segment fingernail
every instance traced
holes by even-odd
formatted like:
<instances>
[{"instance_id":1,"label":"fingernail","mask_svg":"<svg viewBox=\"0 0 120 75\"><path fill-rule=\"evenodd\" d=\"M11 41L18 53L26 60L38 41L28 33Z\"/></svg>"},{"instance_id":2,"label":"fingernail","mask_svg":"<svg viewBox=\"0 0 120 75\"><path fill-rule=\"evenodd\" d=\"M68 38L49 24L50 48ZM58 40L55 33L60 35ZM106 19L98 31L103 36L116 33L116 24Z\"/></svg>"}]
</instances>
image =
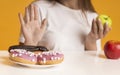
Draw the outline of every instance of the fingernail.
<instances>
[{"instance_id":1,"label":"fingernail","mask_svg":"<svg viewBox=\"0 0 120 75\"><path fill-rule=\"evenodd\" d=\"M108 26L108 22L104 23Z\"/></svg>"},{"instance_id":2,"label":"fingernail","mask_svg":"<svg viewBox=\"0 0 120 75\"><path fill-rule=\"evenodd\" d=\"M99 19L98 17L98 21L102 21Z\"/></svg>"}]
</instances>

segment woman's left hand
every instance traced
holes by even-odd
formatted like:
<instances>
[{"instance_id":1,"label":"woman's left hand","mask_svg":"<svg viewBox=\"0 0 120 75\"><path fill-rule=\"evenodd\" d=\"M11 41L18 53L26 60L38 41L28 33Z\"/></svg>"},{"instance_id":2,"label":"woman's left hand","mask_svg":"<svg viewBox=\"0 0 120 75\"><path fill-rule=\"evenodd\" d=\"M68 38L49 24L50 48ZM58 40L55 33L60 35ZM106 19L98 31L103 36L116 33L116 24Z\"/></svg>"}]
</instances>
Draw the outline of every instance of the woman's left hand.
<instances>
[{"instance_id":1,"label":"woman's left hand","mask_svg":"<svg viewBox=\"0 0 120 75\"><path fill-rule=\"evenodd\" d=\"M100 19L94 19L92 23L91 31L90 32L86 38L85 43L86 48L85 46L85 48L90 50L93 49L91 50L96 50L97 49L96 46L96 41L99 39L101 39L105 37L111 29L112 28L108 26L108 23L105 23L103 26Z\"/></svg>"}]
</instances>

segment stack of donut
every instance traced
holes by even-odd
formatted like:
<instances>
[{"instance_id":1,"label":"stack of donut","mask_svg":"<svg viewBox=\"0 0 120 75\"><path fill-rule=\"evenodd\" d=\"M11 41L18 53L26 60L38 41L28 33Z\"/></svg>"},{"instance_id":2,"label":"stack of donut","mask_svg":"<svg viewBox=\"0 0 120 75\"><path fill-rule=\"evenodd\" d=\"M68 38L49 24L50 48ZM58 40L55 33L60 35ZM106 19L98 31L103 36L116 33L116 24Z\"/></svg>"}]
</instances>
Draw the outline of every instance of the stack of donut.
<instances>
[{"instance_id":1,"label":"stack of donut","mask_svg":"<svg viewBox=\"0 0 120 75\"><path fill-rule=\"evenodd\" d=\"M46 48L42 46L24 46L17 45L9 47L9 51L8 49L10 57L10 58L13 62L14 61L27 64L42 65L49 65L58 64L62 62L64 58L64 56L61 52L57 51L50 51Z\"/></svg>"}]
</instances>

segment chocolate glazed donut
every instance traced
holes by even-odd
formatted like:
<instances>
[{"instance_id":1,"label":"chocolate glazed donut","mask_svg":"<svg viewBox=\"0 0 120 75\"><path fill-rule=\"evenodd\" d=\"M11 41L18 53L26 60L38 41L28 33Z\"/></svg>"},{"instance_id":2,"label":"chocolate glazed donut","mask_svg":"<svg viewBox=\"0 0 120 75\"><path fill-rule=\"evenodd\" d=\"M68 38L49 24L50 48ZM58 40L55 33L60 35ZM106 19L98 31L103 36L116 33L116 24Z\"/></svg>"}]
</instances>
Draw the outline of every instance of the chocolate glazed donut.
<instances>
[{"instance_id":1,"label":"chocolate glazed donut","mask_svg":"<svg viewBox=\"0 0 120 75\"><path fill-rule=\"evenodd\" d=\"M63 53L62 53L58 51L49 51L46 47L40 46L33 46L19 45L13 45L15 46L10 46L8 50L9 52L10 57L9 58L13 61L14 61L27 64L42 65L47 65L58 64L62 62L64 58L64 57Z\"/></svg>"},{"instance_id":2,"label":"chocolate glazed donut","mask_svg":"<svg viewBox=\"0 0 120 75\"><path fill-rule=\"evenodd\" d=\"M38 53L49 51L46 47L40 46L35 46L21 45L13 45L15 46L10 46L8 50L10 57L9 56L10 60L22 63L29 64L37 64L37 59Z\"/></svg>"},{"instance_id":3,"label":"chocolate glazed donut","mask_svg":"<svg viewBox=\"0 0 120 75\"><path fill-rule=\"evenodd\" d=\"M11 51L9 50L16 49L24 49L28 51L34 52L35 51L43 51L41 52L45 51L49 51L46 47L42 46L35 46L23 45L13 45L15 46L10 46L8 50L9 53Z\"/></svg>"}]
</instances>

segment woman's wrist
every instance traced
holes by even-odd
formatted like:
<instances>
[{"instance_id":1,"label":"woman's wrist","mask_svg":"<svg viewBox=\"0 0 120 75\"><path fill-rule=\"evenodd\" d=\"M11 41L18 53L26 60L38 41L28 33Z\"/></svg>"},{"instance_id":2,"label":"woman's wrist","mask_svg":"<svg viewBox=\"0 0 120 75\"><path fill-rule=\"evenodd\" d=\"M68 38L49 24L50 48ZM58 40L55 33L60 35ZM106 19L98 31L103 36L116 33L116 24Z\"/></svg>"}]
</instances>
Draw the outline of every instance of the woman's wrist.
<instances>
[{"instance_id":1,"label":"woman's wrist","mask_svg":"<svg viewBox=\"0 0 120 75\"><path fill-rule=\"evenodd\" d=\"M24 44L25 45L37 46L38 43L37 42L29 41L25 41Z\"/></svg>"},{"instance_id":2,"label":"woman's wrist","mask_svg":"<svg viewBox=\"0 0 120 75\"><path fill-rule=\"evenodd\" d=\"M96 41L96 40L91 38L91 39L87 37L85 40L85 49L88 50L97 50Z\"/></svg>"}]
</instances>

